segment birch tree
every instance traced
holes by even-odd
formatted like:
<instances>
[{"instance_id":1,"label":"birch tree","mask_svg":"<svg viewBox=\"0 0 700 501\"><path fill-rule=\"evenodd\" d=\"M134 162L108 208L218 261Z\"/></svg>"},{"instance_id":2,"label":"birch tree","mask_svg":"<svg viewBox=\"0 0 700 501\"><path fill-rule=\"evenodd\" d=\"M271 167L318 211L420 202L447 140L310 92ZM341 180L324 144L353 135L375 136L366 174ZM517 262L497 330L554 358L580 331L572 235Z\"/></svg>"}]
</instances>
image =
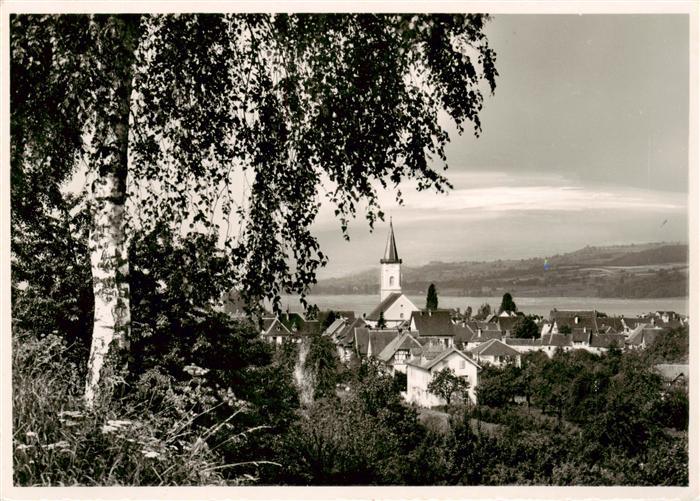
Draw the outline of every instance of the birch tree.
<instances>
[{"instance_id":1,"label":"birch tree","mask_svg":"<svg viewBox=\"0 0 700 501\"><path fill-rule=\"evenodd\" d=\"M310 229L324 200L332 206L346 238L349 221L361 211L371 226L384 216L378 203L378 189L394 188L401 202L401 181L416 180L418 189L443 191L451 187L445 176L447 133L437 114L445 111L461 134L467 124L478 135L484 94L495 90L495 55L484 34L484 15L199 15L14 15L11 19L11 95L12 209L13 225L30 220L38 202L50 205L61 196L59 189L81 164L87 166L91 261L96 310L85 395L89 407L104 390L109 375L123 366L128 349L130 327L128 237L131 230L165 223L186 232L218 233L222 249L230 260L230 276L247 300L266 298L278 306L281 293L305 294L326 259Z\"/></svg>"}]
</instances>

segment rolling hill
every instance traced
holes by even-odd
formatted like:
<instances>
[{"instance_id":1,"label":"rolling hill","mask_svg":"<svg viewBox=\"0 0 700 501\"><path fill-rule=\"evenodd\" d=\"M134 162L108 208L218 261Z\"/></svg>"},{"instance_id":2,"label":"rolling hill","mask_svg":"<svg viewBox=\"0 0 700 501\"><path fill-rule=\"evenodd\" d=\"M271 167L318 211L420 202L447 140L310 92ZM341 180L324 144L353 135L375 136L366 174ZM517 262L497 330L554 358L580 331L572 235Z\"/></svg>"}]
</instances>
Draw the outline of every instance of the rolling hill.
<instances>
[{"instance_id":1,"label":"rolling hill","mask_svg":"<svg viewBox=\"0 0 700 501\"><path fill-rule=\"evenodd\" d=\"M577 296L635 298L676 297L686 296L688 291L688 244L658 243L622 245L599 247L588 246L573 252L546 257L550 267L544 270L544 257L515 260L473 261L447 263L434 262L418 267L402 267L402 285L404 292L411 294L423 294L430 283L435 283L440 293L449 295L481 296L509 292L528 297L551 296ZM313 294L373 294L378 292L378 267L343 277L320 280L313 290Z\"/></svg>"}]
</instances>

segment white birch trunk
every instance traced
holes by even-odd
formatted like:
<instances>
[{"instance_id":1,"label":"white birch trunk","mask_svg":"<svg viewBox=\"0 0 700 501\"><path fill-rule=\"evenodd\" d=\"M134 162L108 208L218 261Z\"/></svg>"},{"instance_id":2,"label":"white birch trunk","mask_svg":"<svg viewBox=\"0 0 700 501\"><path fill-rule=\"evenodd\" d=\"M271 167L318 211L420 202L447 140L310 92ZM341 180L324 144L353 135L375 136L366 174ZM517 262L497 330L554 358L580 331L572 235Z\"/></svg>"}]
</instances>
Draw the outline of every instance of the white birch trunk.
<instances>
[{"instance_id":1,"label":"white birch trunk","mask_svg":"<svg viewBox=\"0 0 700 501\"><path fill-rule=\"evenodd\" d=\"M122 184L115 174L99 177L94 183L91 195L93 207L93 227L90 233L90 249L94 299L94 324L85 393L87 407L92 407L101 388L111 382L102 380L113 376L122 366L121 360L129 347L130 323L130 312L129 269L124 219L125 206L118 194Z\"/></svg>"},{"instance_id":2,"label":"white birch trunk","mask_svg":"<svg viewBox=\"0 0 700 501\"><path fill-rule=\"evenodd\" d=\"M130 302L128 248L125 213L130 101L135 28L138 24L138 18L111 16L108 21L108 28L100 50L103 55L103 68L111 84L101 108L97 110L94 140L93 168L97 175L90 192L92 223L89 242L94 298L94 326L86 380L85 395L86 406L91 409L98 398L108 399L126 364L129 346L130 326Z\"/></svg>"}]
</instances>

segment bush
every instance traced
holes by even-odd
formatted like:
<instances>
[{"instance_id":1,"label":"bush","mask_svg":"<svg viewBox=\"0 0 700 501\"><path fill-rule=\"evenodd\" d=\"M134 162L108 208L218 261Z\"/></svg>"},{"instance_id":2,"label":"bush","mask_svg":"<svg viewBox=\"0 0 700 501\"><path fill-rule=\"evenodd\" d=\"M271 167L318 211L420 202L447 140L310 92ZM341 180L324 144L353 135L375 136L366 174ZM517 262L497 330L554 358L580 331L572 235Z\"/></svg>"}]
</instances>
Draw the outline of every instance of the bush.
<instances>
[{"instance_id":1,"label":"bush","mask_svg":"<svg viewBox=\"0 0 700 501\"><path fill-rule=\"evenodd\" d=\"M173 387L163 378L153 390L166 394L170 392L168 404L176 404L171 412L180 413L177 421L166 415L143 412L145 401L117 402L86 412L82 405L82 380L75 366L66 361L70 346L58 336L51 335L40 339L30 336L14 336L13 342L13 449L14 483L23 486L89 485L179 485L224 484L224 479L218 471L221 459L206 443L207 434L212 430L203 429L194 424L186 412L192 407L186 403L184 388Z\"/></svg>"}]
</instances>

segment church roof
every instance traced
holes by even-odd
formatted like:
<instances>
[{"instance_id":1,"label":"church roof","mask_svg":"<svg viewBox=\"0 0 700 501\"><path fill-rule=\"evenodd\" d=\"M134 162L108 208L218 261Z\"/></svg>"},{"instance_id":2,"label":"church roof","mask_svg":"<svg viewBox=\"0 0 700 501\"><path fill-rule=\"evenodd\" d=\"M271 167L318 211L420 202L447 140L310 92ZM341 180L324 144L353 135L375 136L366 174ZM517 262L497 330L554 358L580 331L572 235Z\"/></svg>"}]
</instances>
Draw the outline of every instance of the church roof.
<instances>
[{"instance_id":1,"label":"church roof","mask_svg":"<svg viewBox=\"0 0 700 501\"><path fill-rule=\"evenodd\" d=\"M397 292L398 293L391 293L376 307L372 311L366 318L371 321L378 321L380 312L384 312L397 300L403 295Z\"/></svg>"},{"instance_id":2,"label":"church roof","mask_svg":"<svg viewBox=\"0 0 700 501\"><path fill-rule=\"evenodd\" d=\"M384 256L379 262L383 264L398 263L402 263L398 256L394 234L393 228L393 224L390 220L390 231L387 240Z\"/></svg>"}]
</instances>

